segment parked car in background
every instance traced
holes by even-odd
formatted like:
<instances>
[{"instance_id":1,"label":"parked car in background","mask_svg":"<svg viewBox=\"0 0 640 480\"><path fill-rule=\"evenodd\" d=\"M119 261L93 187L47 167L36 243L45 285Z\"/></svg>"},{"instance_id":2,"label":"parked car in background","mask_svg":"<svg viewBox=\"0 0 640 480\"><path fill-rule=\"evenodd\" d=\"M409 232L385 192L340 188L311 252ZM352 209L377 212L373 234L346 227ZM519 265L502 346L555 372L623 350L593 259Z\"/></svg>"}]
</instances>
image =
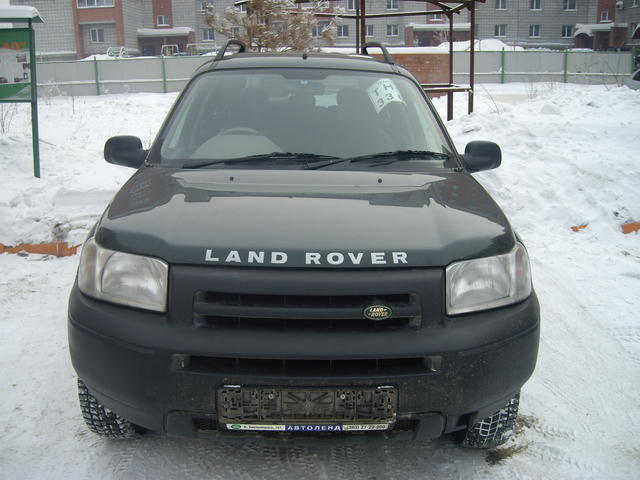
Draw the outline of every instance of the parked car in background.
<instances>
[{"instance_id":1,"label":"parked car in background","mask_svg":"<svg viewBox=\"0 0 640 480\"><path fill-rule=\"evenodd\" d=\"M630 88L638 90L640 90L640 68L633 73L625 80L625 84Z\"/></svg>"}]
</instances>

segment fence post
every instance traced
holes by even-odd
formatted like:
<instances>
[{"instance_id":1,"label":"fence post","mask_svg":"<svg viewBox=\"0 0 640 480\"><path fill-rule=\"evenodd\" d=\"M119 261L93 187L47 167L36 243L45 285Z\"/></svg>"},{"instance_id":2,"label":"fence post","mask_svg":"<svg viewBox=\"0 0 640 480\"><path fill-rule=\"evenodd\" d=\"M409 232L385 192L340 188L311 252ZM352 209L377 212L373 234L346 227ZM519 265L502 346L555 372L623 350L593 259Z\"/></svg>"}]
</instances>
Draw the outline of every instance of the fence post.
<instances>
[{"instance_id":1,"label":"fence post","mask_svg":"<svg viewBox=\"0 0 640 480\"><path fill-rule=\"evenodd\" d=\"M505 55L505 48L503 47L501 51L501 83L504 84L505 82L505 66L506 62Z\"/></svg>"},{"instance_id":2,"label":"fence post","mask_svg":"<svg viewBox=\"0 0 640 480\"><path fill-rule=\"evenodd\" d=\"M568 79L568 49L564 49L563 66L563 83L567 83Z\"/></svg>"},{"instance_id":3,"label":"fence post","mask_svg":"<svg viewBox=\"0 0 640 480\"><path fill-rule=\"evenodd\" d=\"M165 59L164 55L160 56L161 61L162 75L163 89L163 93L167 93L167 79L166 74Z\"/></svg>"},{"instance_id":4,"label":"fence post","mask_svg":"<svg viewBox=\"0 0 640 480\"><path fill-rule=\"evenodd\" d=\"M96 56L94 54L93 60L94 66L94 70L96 89L96 95L100 97L100 92L99 73L98 64Z\"/></svg>"}]
</instances>

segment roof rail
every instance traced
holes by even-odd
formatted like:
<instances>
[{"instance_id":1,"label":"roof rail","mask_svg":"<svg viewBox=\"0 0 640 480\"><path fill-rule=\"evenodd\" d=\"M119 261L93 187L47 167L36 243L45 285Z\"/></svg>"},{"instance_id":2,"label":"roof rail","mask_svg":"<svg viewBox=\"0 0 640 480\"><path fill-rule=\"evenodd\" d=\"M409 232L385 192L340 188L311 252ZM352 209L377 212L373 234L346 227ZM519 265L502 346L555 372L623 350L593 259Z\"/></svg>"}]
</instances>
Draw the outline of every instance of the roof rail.
<instances>
[{"instance_id":1,"label":"roof rail","mask_svg":"<svg viewBox=\"0 0 640 480\"><path fill-rule=\"evenodd\" d=\"M246 47L245 43L237 39L229 39L220 49L217 54L215 58L216 61L223 59L227 49L231 45L237 45L239 48L238 53L246 52Z\"/></svg>"},{"instance_id":2,"label":"roof rail","mask_svg":"<svg viewBox=\"0 0 640 480\"><path fill-rule=\"evenodd\" d=\"M370 47L375 48L379 48L382 52L385 62L389 64L394 64L393 59L384 45L378 42L366 42L362 47L362 55L368 55L367 49Z\"/></svg>"}]
</instances>

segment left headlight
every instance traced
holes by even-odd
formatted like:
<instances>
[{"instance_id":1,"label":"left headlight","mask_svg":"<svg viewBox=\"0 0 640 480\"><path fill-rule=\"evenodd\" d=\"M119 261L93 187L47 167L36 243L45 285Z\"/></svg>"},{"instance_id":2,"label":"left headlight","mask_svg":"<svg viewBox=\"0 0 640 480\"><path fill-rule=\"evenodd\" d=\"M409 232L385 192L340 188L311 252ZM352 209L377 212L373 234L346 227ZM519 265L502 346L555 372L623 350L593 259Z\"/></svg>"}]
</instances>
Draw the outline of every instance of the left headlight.
<instances>
[{"instance_id":1,"label":"left headlight","mask_svg":"<svg viewBox=\"0 0 640 480\"><path fill-rule=\"evenodd\" d=\"M448 316L495 308L515 303L526 299L531 293L531 276L529 260L526 250L522 244L516 242L516 247L507 254L453 263L446 268L446 308Z\"/></svg>"},{"instance_id":2,"label":"left headlight","mask_svg":"<svg viewBox=\"0 0 640 480\"><path fill-rule=\"evenodd\" d=\"M92 236L83 246L78 273L78 284L80 291L86 295L99 299L119 304L162 312L166 311L168 279L168 267L167 263L159 259L110 250L99 246Z\"/></svg>"}]
</instances>

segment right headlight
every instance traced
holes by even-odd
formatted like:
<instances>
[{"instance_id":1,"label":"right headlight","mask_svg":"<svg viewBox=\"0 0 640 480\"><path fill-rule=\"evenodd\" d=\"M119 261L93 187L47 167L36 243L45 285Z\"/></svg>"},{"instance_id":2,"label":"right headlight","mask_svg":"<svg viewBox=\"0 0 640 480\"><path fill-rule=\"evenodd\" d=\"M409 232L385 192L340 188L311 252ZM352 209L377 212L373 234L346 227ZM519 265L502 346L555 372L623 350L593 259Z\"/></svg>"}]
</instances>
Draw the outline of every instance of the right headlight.
<instances>
[{"instance_id":1,"label":"right headlight","mask_svg":"<svg viewBox=\"0 0 640 480\"><path fill-rule=\"evenodd\" d=\"M161 312L166 311L168 283L168 264L160 259L111 250L100 246L93 237L86 241L83 247L78 272L78 286L81 292L91 297L123 305Z\"/></svg>"},{"instance_id":2,"label":"right headlight","mask_svg":"<svg viewBox=\"0 0 640 480\"><path fill-rule=\"evenodd\" d=\"M489 257L457 262L450 265L446 268L446 310L448 315L454 315L495 308L515 303L525 299L531 294L531 276L529 260L526 250L522 244L516 242L516 246L510 253Z\"/></svg>"}]
</instances>

